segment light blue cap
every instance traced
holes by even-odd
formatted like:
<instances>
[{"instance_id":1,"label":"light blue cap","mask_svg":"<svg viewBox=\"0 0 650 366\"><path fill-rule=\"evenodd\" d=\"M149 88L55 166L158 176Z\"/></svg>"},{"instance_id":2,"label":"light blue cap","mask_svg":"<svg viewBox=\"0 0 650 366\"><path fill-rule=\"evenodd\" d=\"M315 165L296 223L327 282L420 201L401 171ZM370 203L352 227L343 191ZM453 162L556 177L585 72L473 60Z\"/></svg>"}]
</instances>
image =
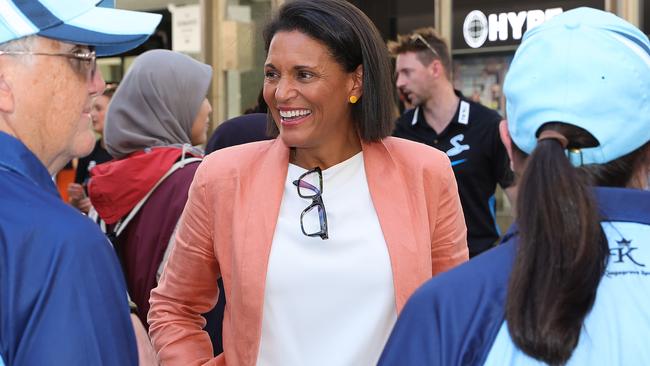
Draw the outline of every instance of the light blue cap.
<instances>
[{"instance_id":1,"label":"light blue cap","mask_svg":"<svg viewBox=\"0 0 650 366\"><path fill-rule=\"evenodd\" d=\"M589 8L578 8L559 15L545 23L526 32L512 62L504 83L509 131L515 144L529 155L536 146L539 129L543 124L550 122L562 122L580 127L590 132L599 141L599 146L582 149L582 164L601 164L614 160L639 148L650 140L650 43L647 36L634 26L613 14Z\"/></svg>"},{"instance_id":2,"label":"light blue cap","mask_svg":"<svg viewBox=\"0 0 650 366\"><path fill-rule=\"evenodd\" d=\"M112 55L122 53L136 47L145 41L155 30L161 19L161 15L115 9L98 5L99 0L0 0L0 43L4 43L31 35L37 35L74 44L94 46L97 54L101 56ZM100 5L113 4L105 0Z\"/></svg>"}]
</instances>

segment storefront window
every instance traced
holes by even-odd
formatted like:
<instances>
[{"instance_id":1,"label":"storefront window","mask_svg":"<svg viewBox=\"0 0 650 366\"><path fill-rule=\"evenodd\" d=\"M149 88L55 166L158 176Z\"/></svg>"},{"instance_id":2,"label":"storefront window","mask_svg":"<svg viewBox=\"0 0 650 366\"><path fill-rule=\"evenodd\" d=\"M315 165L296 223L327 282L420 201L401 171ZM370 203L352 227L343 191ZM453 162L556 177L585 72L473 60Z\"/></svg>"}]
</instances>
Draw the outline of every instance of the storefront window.
<instances>
[{"instance_id":1,"label":"storefront window","mask_svg":"<svg viewBox=\"0 0 650 366\"><path fill-rule=\"evenodd\" d=\"M435 0L347 0L364 12L373 22L380 32L384 39L395 39L398 34L406 34L417 28L434 26L435 18Z\"/></svg>"},{"instance_id":2,"label":"storefront window","mask_svg":"<svg viewBox=\"0 0 650 366\"><path fill-rule=\"evenodd\" d=\"M512 60L513 56L510 54L507 55L489 56L454 57L453 66L454 84L455 88L459 90L468 98L496 110L503 116L505 116L505 100L502 92L505 75Z\"/></svg>"},{"instance_id":3,"label":"storefront window","mask_svg":"<svg viewBox=\"0 0 650 366\"><path fill-rule=\"evenodd\" d=\"M263 66L266 57L262 32L272 13L272 1L248 0L228 0L226 15L226 20L238 23L237 44L233 45L232 52L239 52L239 61L237 66L226 71L226 82L227 114L228 118L240 115L249 108L256 106L258 97L263 85Z\"/></svg>"}]
</instances>

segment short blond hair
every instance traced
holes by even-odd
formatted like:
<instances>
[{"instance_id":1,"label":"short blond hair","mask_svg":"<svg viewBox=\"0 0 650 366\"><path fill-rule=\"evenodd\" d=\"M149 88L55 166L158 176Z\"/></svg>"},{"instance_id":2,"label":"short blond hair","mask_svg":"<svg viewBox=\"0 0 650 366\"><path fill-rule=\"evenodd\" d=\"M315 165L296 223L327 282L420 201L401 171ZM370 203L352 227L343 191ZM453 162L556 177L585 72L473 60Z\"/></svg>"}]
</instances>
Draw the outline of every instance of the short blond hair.
<instances>
[{"instance_id":1,"label":"short blond hair","mask_svg":"<svg viewBox=\"0 0 650 366\"><path fill-rule=\"evenodd\" d=\"M452 76L451 58L448 44L444 38L440 36L434 28L430 27L426 27L413 30L410 34L398 35L397 41L390 41L386 44L390 53L393 57L409 52L415 52L417 57L423 65L428 65L436 59L440 61L444 68L447 77L451 82ZM424 42L418 37L422 37L426 42Z\"/></svg>"}]
</instances>

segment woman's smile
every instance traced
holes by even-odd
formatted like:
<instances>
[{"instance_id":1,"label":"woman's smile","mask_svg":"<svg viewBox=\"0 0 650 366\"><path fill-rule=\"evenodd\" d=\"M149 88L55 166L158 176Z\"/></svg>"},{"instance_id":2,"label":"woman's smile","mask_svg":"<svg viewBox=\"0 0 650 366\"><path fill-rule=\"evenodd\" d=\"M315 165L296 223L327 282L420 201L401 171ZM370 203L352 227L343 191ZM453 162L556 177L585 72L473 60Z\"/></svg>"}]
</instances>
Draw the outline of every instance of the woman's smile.
<instances>
[{"instance_id":1,"label":"woman's smile","mask_svg":"<svg viewBox=\"0 0 650 366\"><path fill-rule=\"evenodd\" d=\"M310 109L283 108L282 107L278 109L281 119L281 123L283 127L294 126L300 124L305 121L311 116L312 112Z\"/></svg>"}]
</instances>

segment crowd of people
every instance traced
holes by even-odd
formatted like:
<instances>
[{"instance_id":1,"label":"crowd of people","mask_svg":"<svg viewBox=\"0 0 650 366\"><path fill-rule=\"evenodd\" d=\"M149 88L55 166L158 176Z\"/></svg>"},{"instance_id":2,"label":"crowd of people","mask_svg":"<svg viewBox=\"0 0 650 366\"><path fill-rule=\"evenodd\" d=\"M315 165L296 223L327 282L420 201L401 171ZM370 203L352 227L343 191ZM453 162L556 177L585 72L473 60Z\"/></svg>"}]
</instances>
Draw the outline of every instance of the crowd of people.
<instances>
[{"instance_id":1,"label":"crowd of people","mask_svg":"<svg viewBox=\"0 0 650 366\"><path fill-rule=\"evenodd\" d=\"M106 87L96 57L123 53L144 42L160 22L160 15L112 9L92 0L10 1L0 9L0 332L0 365L637 365L650 364L650 328L650 166L650 40L638 29L614 14L588 8L572 9L526 32L512 62L504 86L508 118L468 99L453 88L448 44L431 28L418 29L386 43L366 14L345 0L295 0L282 5L262 31L266 55L259 104L244 115L224 122L207 141L211 105L207 99L213 68L179 52L153 49L138 56L120 84ZM501 238L494 217L494 194L498 183L515 208L515 223ZM78 157L78 179L68 187L70 203L62 202L51 176ZM397 116L397 95L411 107Z\"/></svg>"}]
</instances>

